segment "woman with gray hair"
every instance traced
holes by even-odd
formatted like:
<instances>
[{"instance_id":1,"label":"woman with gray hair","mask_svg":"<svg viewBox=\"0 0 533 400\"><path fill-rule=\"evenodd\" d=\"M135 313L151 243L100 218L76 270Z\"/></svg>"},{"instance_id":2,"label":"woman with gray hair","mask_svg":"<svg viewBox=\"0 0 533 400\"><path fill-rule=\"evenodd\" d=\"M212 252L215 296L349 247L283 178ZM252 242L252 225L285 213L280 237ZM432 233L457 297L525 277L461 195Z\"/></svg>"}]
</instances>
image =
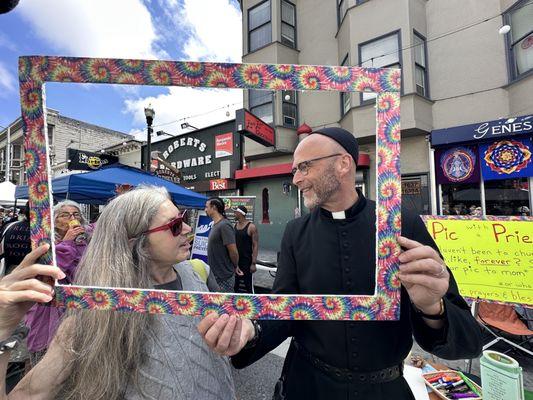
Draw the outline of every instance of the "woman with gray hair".
<instances>
[{"instance_id":1,"label":"woman with gray hair","mask_svg":"<svg viewBox=\"0 0 533 400\"><path fill-rule=\"evenodd\" d=\"M64 200L55 205L53 210L57 266L67 275L60 283L70 284L73 280L76 269L86 249L92 227L87 225L78 203L70 200ZM37 304L27 312L25 323L29 330L27 342L30 353L30 363L34 367L44 355L57 329L63 311L57 308Z\"/></svg>"},{"instance_id":2,"label":"woman with gray hair","mask_svg":"<svg viewBox=\"0 0 533 400\"><path fill-rule=\"evenodd\" d=\"M53 210L55 233L55 239L56 243L65 240L74 240L85 232L85 228L86 222L81 211L81 206L77 203L71 200L64 200L54 206Z\"/></svg>"},{"instance_id":3,"label":"woman with gray hair","mask_svg":"<svg viewBox=\"0 0 533 400\"><path fill-rule=\"evenodd\" d=\"M228 359L211 352L195 328L201 317L174 316L82 310L69 312L44 358L19 384L7 398L80 399L235 399L234 387ZM139 188L119 196L109 203L103 211L75 278L75 284L108 287L154 288L174 290L208 291L206 284L193 269L190 263L182 263L190 254L187 234L192 230L183 220L185 213L176 209L164 188ZM0 280L0 342L11 335L28 301L47 302L52 299L52 287L31 278L38 274L61 278L65 275L55 267L33 264L46 249L41 247L32 252L10 276ZM4 355L0 355L0 383L5 375Z\"/></svg>"}]
</instances>

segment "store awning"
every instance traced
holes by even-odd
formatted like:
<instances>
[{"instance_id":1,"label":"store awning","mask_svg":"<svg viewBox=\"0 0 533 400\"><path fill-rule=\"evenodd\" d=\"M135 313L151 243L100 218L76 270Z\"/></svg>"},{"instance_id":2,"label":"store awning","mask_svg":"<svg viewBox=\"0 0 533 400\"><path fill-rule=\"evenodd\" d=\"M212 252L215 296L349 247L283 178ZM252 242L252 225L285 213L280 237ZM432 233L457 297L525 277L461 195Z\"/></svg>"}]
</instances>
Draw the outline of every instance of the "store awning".
<instances>
[{"instance_id":1,"label":"store awning","mask_svg":"<svg viewBox=\"0 0 533 400\"><path fill-rule=\"evenodd\" d=\"M274 176L285 175L291 175L292 163L285 163L283 164L279 164L268 166L246 169L239 170L235 171L235 179L248 179L253 178Z\"/></svg>"},{"instance_id":2,"label":"store awning","mask_svg":"<svg viewBox=\"0 0 533 400\"><path fill-rule=\"evenodd\" d=\"M509 137L525 136L533 134L533 115L527 115L525 116L515 117L484 122L435 130L431 132L431 144L433 147L460 143L472 143L490 140L497 140Z\"/></svg>"},{"instance_id":3,"label":"store awning","mask_svg":"<svg viewBox=\"0 0 533 400\"><path fill-rule=\"evenodd\" d=\"M176 204L192 208L203 208L207 199L204 195L192 191L139 169L119 164L114 164L96 171L87 173L72 174L58 177L52 180L52 189L53 195L57 200L70 199L82 203L103 205L116 196L117 185L130 185L136 187L140 185L159 186L165 187ZM16 186L15 198L28 198L28 185Z\"/></svg>"}]
</instances>

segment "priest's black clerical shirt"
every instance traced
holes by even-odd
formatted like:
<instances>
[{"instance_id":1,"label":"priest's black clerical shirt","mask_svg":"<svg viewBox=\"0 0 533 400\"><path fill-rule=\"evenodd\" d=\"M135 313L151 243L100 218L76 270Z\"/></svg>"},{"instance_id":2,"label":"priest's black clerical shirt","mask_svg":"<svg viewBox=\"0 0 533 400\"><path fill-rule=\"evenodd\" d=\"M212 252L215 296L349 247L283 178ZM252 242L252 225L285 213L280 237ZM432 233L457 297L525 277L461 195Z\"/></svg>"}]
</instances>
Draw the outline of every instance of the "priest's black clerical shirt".
<instances>
[{"instance_id":1,"label":"priest's black clerical shirt","mask_svg":"<svg viewBox=\"0 0 533 400\"><path fill-rule=\"evenodd\" d=\"M232 357L233 363L238 369L250 365L291 336L311 354L334 367L363 372L379 370L401 364L411 349L414 337L422 348L442 358L453 359L477 357L481 350L481 329L470 313L469 307L459 294L455 280L450 272L449 290L444 298L446 317L443 329L432 329L415 313L404 288L401 294L401 319L397 321L260 321L262 332L256 345ZM337 219L327 210L316 208L309 214L288 223L282 241L278 270L273 289L273 293L296 294L373 294L375 281L375 202L366 199L359 191L359 200L345 212L345 218ZM359 381L341 382L326 375L292 348L292 356L285 359L291 364L286 366L285 393L287 399L350 399L397 400L414 398L405 380L401 377L391 382L374 384ZM438 249L419 216L411 211L402 209L402 235Z\"/></svg>"}]
</instances>

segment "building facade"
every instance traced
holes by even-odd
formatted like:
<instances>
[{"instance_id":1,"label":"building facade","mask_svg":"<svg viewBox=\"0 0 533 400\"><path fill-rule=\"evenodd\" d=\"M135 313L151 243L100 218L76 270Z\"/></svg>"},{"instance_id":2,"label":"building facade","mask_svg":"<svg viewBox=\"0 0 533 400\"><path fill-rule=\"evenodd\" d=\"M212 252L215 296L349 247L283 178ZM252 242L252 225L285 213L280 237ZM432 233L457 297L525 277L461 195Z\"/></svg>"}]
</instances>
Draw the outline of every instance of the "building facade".
<instances>
[{"instance_id":1,"label":"building facade","mask_svg":"<svg viewBox=\"0 0 533 400\"><path fill-rule=\"evenodd\" d=\"M401 113L402 139L401 165L403 200L423 214L434 214L443 212L443 195L435 177L435 149L430 140L433 131L505 118L526 116L533 113L533 0L451 0L447 1L405 0L242 0L243 48L243 63L277 63L402 68ZM244 105L254 114L275 127L276 147L265 147L245 138L244 158L249 171L237 172L237 177L244 175L243 194L256 190L261 178L269 192L284 191L284 183L291 180L288 165L291 161L291 154L298 142L297 128L305 123L312 129L328 126L340 126L350 131L358 138L362 154L370 159L369 168L359 168L358 182L368 197L375 198L375 101L372 93L295 92L285 91L274 92L249 90L244 92ZM298 193L294 198L285 198L282 206L294 209L300 205ZM531 179L527 178L518 185L529 192L528 206L531 210ZM273 228L257 221L260 230L266 233ZM505 23L512 27L507 34L498 32ZM276 231L271 242L279 242L281 235ZM285 226L281 219L269 222ZM502 190L515 184L500 184Z\"/></svg>"},{"instance_id":2,"label":"building facade","mask_svg":"<svg viewBox=\"0 0 533 400\"><path fill-rule=\"evenodd\" d=\"M83 151L101 153L111 144L121 144L131 139L130 135L81 121L62 115L57 110L47 109L46 118L49 149L49 158L53 176L67 172L69 161L67 157L68 149L75 149ZM18 185L26 183L24 160L24 141L22 129L22 119L18 118L0 132L0 181L6 180L6 175L9 171L9 180ZM10 149L10 157L8 157L8 140Z\"/></svg>"},{"instance_id":3,"label":"building facade","mask_svg":"<svg viewBox=\"0 0 533 400\"><path fill-rule=\"evenodd\" d=\"M179 174L171 180L188 189L211 196L237 195L238 191L235 179L235 172L242 168L242 136L236 132L235 120L230 120L184 134L159 141L151 144L152 170L157 174L162 174L162 172L171 168ZM146 145L142 145L142 158L144 164L146 156ZM167 176L162 176L168 180Z\"/></svg>"}]
</instances>

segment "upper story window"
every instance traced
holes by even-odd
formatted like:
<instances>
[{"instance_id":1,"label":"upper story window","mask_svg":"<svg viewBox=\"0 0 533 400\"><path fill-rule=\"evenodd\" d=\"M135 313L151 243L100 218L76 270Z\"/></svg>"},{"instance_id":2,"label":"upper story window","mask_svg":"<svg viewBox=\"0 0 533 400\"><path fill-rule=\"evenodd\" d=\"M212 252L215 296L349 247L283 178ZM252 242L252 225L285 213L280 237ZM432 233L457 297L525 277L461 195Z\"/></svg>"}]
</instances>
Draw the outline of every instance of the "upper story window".
<instances>
[{"instance_id":1,"label":"upper story window","mask_svg":"<svg viewBox=\"0 0 533 400\"><path fill-rule=\"evenodd\" d=\"M3 147L5 148L0 149L0 171L5 171L6 167L6 148L8 147Z\"/></svg>"},{"instance_id":2,"label":"upper story window","mask_svg":"<svg viewBox=\"0 0 533 400\"><path fill-rule=\"evenodd\" d=\"M48 140L48 144L51 146L53 145L54 131L54 125L48 124L47 127Z\"/></svg>"},{"instance_id":3,"label":"upper story window","mask_svg":"<svg viewBox=\"0 0 533 400\"><path fill-rule=\"evenodd\" d=\"M272 92L265 90L249 90L249 108L250 112L268 124L272 124L273 120L273 111Z\"/></svg>"},{"instance_id":4,"label":"upper story window","mask_svg":"<svg viewBox=\"0 0 533 400\"><path fill-rule=\"evenodd\" d=\"M342 117L346 114L347 114L351 107L351 93L349 92L340 92L341 113L341 117ZM341 66L347 66L348 64L348 58L349 58L348 54L347 54L341 64Z\"/></svg>"},{"instance_id":5,"label":"upper story window","mask_svg":"<svg viewBox=\"0 0 533 400\"><path fill-rule=\"evenodd\" d=\"M337 0L337 12L338 26L340 26L346 13L347 13L348 9L352 7L368 1L369 0Z\"/></svg>"},{"instance_id":6,"label":"upper story window","mask_svg":"<svg viewBox=\"0 0 533 400\"><path fill-rule=\"evenodd\" d=\"M415 32L414 31L413 48L415 57L415 87L418 94L422 96L429 97L428 85L427 68L427 56L426 39L422 36Z\"/></svg>"},{"instance_id":7,"label":"upper story window","mask_svg":"<svg viewBox=\"0 0 533 400\"><path fill-rule=\"evenodd\" d=\"M248 10L248 51L252 52L272 42L271 35L271 8L270 0L267 0Z\"/></svg>"},{"instance_id":8,"label":"upper story window","mask_svg":"<svg viewBox=\"0 0 533 400\"><path fill-rule=\"evenodd\" d=\"M285 0L281 0L281 42L289 47L296 48L296 9L295 5L290 2Z\"/></svg>"},{"instance_id":9,"label":"upper story window","mask_svg":"<svg viewBox=\"0 0 533 400\"><path fill-rule=\"evenodd\" d=\"M18 144L13 144L12 147L12 159L15 160L21 160L23 152L22 151L22 146Z\"/></svg>"},{"instance_id":10,"label":"upper story window","mask_svg":"<svg viewBox=\"0 0 533 400\"><path fill-rule=\"evenodd\" d=\"M505 22L511 26L511 30L507 36L507 42L508 46L511 81L533 69L533 0L520 0L505 14Z\"/></svg>"},{"instance_id":11,"label":"upper story window","mask_svg":"<svg viewBox=\"0 0 533 400\"><path fill-rule=\"evenodd\" d=\"M368 68L400 68L401 66L400 51L399 53L400 43L399 31L365 43L359 44L359 54L360 66ZM376 98L376 93L361 93L361 97L363 102Z\"/></svg>"},{"instance_id":12,"label":"upper story window","mask_svg":"<svg viewBox=\"0 0 533 400\"><path fill-rule=\"evenodd\" d=\"M283 126L291 128L296 128L298 124L298 114L297 95L297 91L287 91L283 90L281 93L282 97L282 108L283 122Z\"/></svg>"}]
</instances>

